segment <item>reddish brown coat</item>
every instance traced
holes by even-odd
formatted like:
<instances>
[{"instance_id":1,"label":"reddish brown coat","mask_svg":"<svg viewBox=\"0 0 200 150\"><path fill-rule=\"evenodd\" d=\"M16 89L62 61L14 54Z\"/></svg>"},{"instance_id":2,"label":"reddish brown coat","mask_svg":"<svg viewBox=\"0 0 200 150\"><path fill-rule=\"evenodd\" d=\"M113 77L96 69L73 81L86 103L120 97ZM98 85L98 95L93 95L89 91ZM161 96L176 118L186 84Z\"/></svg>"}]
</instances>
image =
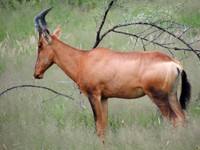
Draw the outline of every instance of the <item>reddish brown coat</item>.
<instances>
[{"instance_id":1,"label":"reddish brown coat","mask_svg":"<svg viewBox=\"0 0 200 150\"><path fill-rule=\"evenodd\" d=\"M107 99L113 97L131 99L140 97L146 95L157 105L163 115L175 126L176 126L178 122L186 122L185 115L177 99L177 86L183 70L180 62L164 54L157 52L120 52L103 48L97 48L89 51L76 49L62 42L58 38L60 35L60 27L54 31L54 35L50 35L46 40L41 33L40 35L40 39L38 43L38 56L34 73L34 77L39 79L43 77L44 72L54 63L58 65L78 86L83 93L88 97L94 114L94 118L98 135L102 136L105 132L108 125L108 108Z\"/></svg>"}]
</instances>

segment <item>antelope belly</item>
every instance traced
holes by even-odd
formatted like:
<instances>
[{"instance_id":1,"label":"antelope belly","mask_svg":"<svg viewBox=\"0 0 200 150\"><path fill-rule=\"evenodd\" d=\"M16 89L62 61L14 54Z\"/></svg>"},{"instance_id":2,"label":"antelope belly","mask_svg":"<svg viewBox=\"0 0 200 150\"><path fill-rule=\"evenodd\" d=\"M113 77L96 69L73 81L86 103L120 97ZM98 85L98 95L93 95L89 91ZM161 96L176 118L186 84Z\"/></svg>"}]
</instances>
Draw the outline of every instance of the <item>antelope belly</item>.
<instances>
[{"instance_id":1,"label":"antelope belly","mask_svg":"<svg viewBox=\"0 0 200 150\"><path fill-rule=\"evenodd\" d=\"M143 89L139 87L137 87L132 89L122 88L117 90L115 89L116 90L111 90L107 89L102 92L102 96L106 98L113 97L119 98L123 98L130 99L137 98L141 97L145 95L145 93Z\"/></svg>"}]
</instances>

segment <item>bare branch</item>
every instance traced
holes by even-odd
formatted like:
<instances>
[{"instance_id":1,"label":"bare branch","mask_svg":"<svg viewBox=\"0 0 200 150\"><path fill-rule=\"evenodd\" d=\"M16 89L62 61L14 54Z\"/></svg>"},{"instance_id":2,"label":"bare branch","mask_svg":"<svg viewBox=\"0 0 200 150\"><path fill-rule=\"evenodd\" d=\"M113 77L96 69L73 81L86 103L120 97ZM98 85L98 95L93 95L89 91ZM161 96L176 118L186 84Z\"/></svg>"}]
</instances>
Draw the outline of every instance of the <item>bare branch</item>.
<instances>
[{"instance_id":1,"label":"bare branch","mask_svg":"<svg viewBox=\"0 0 200 150\"><path fill-rule=\"evenodd\" d=\"M152 39L151 43L159 46L168 50L173 57L175 55L170 51L173 50L177 50L192 51L188 48L182 48L174 47L170 47L165 44L162 44L157 42L153 40ZM145 41L150 42L149 39L142 37L138 36L137 34L133 34L121 31L113 30L112 32L128 36L132 36L136 38L137 42L138 40L138 39L144 42ZM200 57L200 51L198 50L193 49L195 52L196 50L196 52ZM142 46L144 46L143 48L145 51L146 49L144 49L145 48L145 45Z\"/></svg>"},{"instance_id":2,"label":"bare branch","mask_svg":"<svg viewBox=\"0 0 200 150\"><path fill-rule=\"evenodd\" d=\"M146 44L145 44L143 39L141 39L142 46L144 51L146 51Z\"/></svg>"},{"instance_id":3,"label":"bare branch","mask_svg":"<svg viewBox=\"0 0 200 150\"><path fill-rule=\"evenodd\" d=\"M162 30L155 38L149 41L146 45L148 45L152 43L154 42L152 41L156 41L164 32ZM151 34L154 32L152 32L147 35L143 37L145 38ZM157 32L157 31L156 30L156 32Z\"/></svg>"},{"instance_id":4,"label":"bare branch","mask_svg":"<svg viewBox=\"0 0 200 150\"><path fill-rule=\"evenodd\" d=\"M43 100L42 103L44 103L48 101L50 101L58 97L60 95L55 95L55 96L50 98L46 100Z\"/></svg>"},{"instance_id":5,"label":"bare branch","mask_svg":"<svg viewBox=\"0 0 200 150\"><path fill-rule=\"evenodd\" d=\"M137 35L141 35L150 30L150 32L153 27L149 26L151 27L149 27L141 32L137 33Z\"/></svg>"},{"instance_id":6,"label":"bare branch","mask_svg":"<svg viewBox=\"0 0 200 150\"><path fill-rule=\"evenodd\" d=\"M136 38L133 48L133 51L135 49L138 41L138 38Z\"/></svg>"},{"instance_id":7,"label":"bare branch","mask_svg":"<svg viewBox=\"0 0 200 150\"><path fill-rule=\"evenodd\" d=\"M186 32L190 29L188 28L186 28L181 34L179 37L180 38L186 33L188 33Z\"/></svg>"},{"instance_id":8,"label":"bare branch","mask_svg":"<svg viewBox=\"0 0 200 150\"><path fill-rule=\"evenodd\" d=\"M155 23L157 22L145 22L141 21L137 22L132 22L120 24L115 25L109 29L100 36L98 44L95 46L99 46L98 45L105 36L111 32L119 33L122 34L130 36L134 36L136 39L140 39L142 43L144 51L145 49L146 44L145 46L142 40L150 42L147 45L151 43L167 49L170 50L176 50L191 51L196 54L199 59L200 57L200 50L198 49L194 49L191 45L191 44L185 41L182 37L188 30L189 29L184 30L181 35L176 35L176 34L172 32L174 31L170 31L167 29L172 28L172 23L176 24L174 25L179 25L176 23L172 22L171 22L170 26L169 26L165 28L160 26ZM176 39L186 46L188 48L171 47L167 46L170 44L163 44L155 41L164 33L165 33L172 37ZM134 26L132 25L137 25L150 26L149 28L141 32L140 32L139 36L138 34L133 34L126 32L121 31L117 31L116 29L125 28L123 27ZM146 37L158 31L161 31L159 35L157 37L152 40L147 39ZM150 27L152 27L158 29L153 31L149 33L148 32L145 36L141 37L143 36L140 34L145 33L148 29L149 31ZM168 23L168 21L164 21L160 23ZM194 43L193 41L192 43Z\"/></svg>"},{"instance_id":9,"label":"bare branch","mask_svg":"<svg viewBox=\"0 0 200 150\"><path fill-rule=\"evenodd\" d=\"M105 22L105 21L107 17L107 15L110 9L115 1L116 0L112 0L108 6L108 7L105 12L103 18L103 19L101 23L97 32L96 39L96 41L93 47L94 48L96 48L100 42L101 40L101 36L100 38L101 31Z\"/></svg>"},{"instance_id":10,"label":"bare branch","mask_svg":"<svg viewBox=\"0 0 200 150\"><path fill-rule=\"evenodd\" d=\"M5 90L0 93L0 97L4 94L5 94L9 91L14 90L12 89L23 88L37 88L46 90L55 93L53 94L57 94L57 95L65 97L71 100L73 100L75 99L65 94L63 94L54 90L47 87L34 85L20 85L18 86L14 86Z\"/></svg>"},{"instance_id":11,"label":"bare branch","mask_svg":"<svg viewBox=\"0 0 200 150\"><path fill-rule=\"evenodd\" d=\"M192 45L197 43L200 42L200 39L198 39L196 40L191 42L188 44Z\"/></svg>"}]
</instances>

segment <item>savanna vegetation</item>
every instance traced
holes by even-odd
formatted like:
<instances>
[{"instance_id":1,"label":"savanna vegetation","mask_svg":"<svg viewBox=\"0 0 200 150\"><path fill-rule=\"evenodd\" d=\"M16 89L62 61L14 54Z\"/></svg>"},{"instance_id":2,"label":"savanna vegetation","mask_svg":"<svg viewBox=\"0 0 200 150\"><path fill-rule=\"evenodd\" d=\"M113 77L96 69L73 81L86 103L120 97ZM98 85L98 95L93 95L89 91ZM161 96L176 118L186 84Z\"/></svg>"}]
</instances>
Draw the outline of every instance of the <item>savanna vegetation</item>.
<instances>
[{"instance_id":1,"label":"savanna vegetation","mask_svg":"<svg viewBox=\"0 0 200 150\"><path fill-rule=\"evenodd\" d=\"M87 99L82 95L80 95L75 84L55 65L50 68L46 73L44 79L40 80L33 79L33 73L37 52L36 50L37 46L38 34L33 23L34 18L40 11L53 5L53 9L49 14L47 18L49 29L52 33L57 24L62 26L62 33L61 40L77 48L86 49L90 49L94 45L96 33L106 6L110 1L84 0L8 0L8 1L0 0L0 92L15 85L28 84L40 85L45 86L69 95L76 100L71 100L42 89L32 88L23 88L10 91L0 97L0 149L6 150L11 149L70 149L99 149L98 139L95 133L92 111ZM187 112L189 122L188 127L180 127L177 129L173 127L164 119L160 115L155 105L146 97L134 100L112 99L109 100L109 126L108 133L109 149L114 150L130 150L134 149L139 150L200 150L200 93L199 86L200 62L198 57L194 54L190 52L178 51L172 51L177 59L181 61L187 73L192 86L192 97ZM117 0L114 6L110 11L105 25L104 30L114 24L135 20L139 17L150 16L156 12L160 12L151 18L159 17L157 18L165 19L169 17L173 17L175 21L194 29L192 33L188 37L188 39L200 35L200 3L196 0L146 0L142 1L134 0ZM109 34L100 44L100 46L123 51L132 51L133 39L123 37L119 35ZM152 45L151 50L158 50L170 55L165 49ZM137 51L143 50L141 45L137 45ZM198 43L194 46L200 47Z\"/></svg>"}]
</instances>

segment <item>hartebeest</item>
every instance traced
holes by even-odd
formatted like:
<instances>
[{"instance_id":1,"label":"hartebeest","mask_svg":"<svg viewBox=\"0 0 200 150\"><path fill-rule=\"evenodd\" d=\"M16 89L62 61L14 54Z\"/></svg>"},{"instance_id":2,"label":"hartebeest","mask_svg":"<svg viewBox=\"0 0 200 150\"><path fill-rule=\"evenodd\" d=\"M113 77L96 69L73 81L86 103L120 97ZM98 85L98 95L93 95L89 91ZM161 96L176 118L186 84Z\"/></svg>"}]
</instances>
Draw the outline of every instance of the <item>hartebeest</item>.
<instances>
[{"instance_id":1,"label":"hartebeest","mask_svg":"<svg viewBox=\"0 0 200 150\"><path fill-rule=\"evenodd\" d=\"M164 117L165 117L176 127L178 122L185 123L187 122L184 112L184 110L190 98L190 83L188 82L186 73L183 69L179 61L159 52L121 52L103 48L96 48L92 50L80 50L72 47L64 43L57 38L60 36L60 27L56 28L53 35L49 33L45 19L46 14L51 10L51 8L42 12L35 17L34 23L39 32L38 53L37 61L35 67L34 77L37 79L41 79L48 68L55 63L77 84L79 88L89 100L93 111L96 128L98 136L102 136L108 126L108 104L107 100L112 97L129 99L138 98L147 95L158 107ZM177 97L177 89L180 77L182 80L182 89L179 103Z\"/></svg>"}]
</instances>

